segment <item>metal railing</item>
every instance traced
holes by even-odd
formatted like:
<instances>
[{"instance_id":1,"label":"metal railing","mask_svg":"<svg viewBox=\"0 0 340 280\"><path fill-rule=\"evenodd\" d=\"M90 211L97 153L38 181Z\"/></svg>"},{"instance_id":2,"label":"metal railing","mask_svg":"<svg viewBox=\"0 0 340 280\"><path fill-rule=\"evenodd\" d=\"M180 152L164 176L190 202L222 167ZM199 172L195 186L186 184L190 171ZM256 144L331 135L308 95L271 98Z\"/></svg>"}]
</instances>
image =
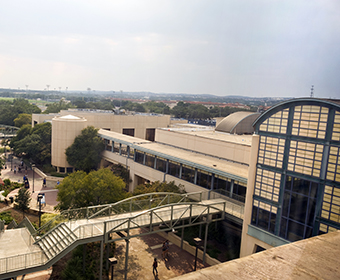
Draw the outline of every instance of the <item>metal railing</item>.
<instances>
[{"instance_id":1,"label":"metal railing","mask_svg":"<svg viewBox=\"0 0 340 280\"><path fill-rule=\"evenodd\" d=\"M86 219L92 219L98 217L103 217L130 212L145 210L168 204L194 201L199 202L212 199L220 198L233 201L229 196L228 192L223 190L207 190L205 191L181 194L175 193L159 192L139 195L128 198L115 203L67 210L63 211L57 216L36 231L34 237L44 234L62 222L67 222L71 220Z\"/></svg>"},{"instance_id":2,"label":"metal railing","mask_svg":"<svg viewBox=\"0 0 340 280\"><path fill-rule=\"evenodd\" d=\"M0 259L0 275L4 273L7 273L13 271L25 269L32 267L38 266L44 264L47 259L46 258L45 254L41 251L36 251L38 252L34 252L23 254L18 255Z\"/></svg>"},{"instance_id":3,"label":"metal railing","mask_svg":"<svg viewBox=\"0 0 340 280\"><path fill-rule=\"evenodd\" d=\"M187 221L191 224L202 223L202 216L213 218L212 214L222 213L222 215L218 215L213 219L218 220L224 219L224 213L230 213L240 217L243 215L243 206L235 204L227 200L223 192L209 191L184 194L162 193L154 193L132 197L116 203L112 204L83 208L64 211L52 220L49 226L42 227L39 232L43 233L42 229L47 232L40 240L44 239L54 230L63 224L69 228L75 239L62 250L68 250L73 243L83 239L98 237L103 236L107 242L110 232L128 230L139 227L150 227L150 232L152 232L152 226L163 224L168 229L181 228L183 219ZM43 251L39 251L0 259L0 275L8 272L20 270L36 266L41 266L46 264L50 261ZM202 203L205 200L218 199L220 198L224 199L212 202ZM135 215L123 214L128 212L135 212ZM50 257L53 258L61 252L59 252ZM134 237L130 234L129 238Z\"/></svg>"}]
</instances>

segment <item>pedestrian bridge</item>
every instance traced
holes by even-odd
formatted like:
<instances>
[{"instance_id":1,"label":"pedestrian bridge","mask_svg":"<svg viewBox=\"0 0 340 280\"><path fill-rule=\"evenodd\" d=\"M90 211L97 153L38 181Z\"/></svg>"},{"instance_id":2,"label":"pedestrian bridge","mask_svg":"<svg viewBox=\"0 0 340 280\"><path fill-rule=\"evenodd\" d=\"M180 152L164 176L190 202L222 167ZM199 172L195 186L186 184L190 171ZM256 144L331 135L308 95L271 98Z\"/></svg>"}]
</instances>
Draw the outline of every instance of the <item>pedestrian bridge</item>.
<instances>
[{"instance_id":1,"label":"pedestrian bridge","mask_svg":"<svg viewBox=\"0 0 340 280\"><path fill-rule=\"evenodd\" d=\"M181 228L199 224L205 224L224 219L226 214L233 216L239 219L243 219L244 206L238 202L233 201L222 193L217 191L206 191L194 193L183 194L167 193L153 193L136 196L120 201L116 203L63 211L48 223L36 231L29 232L27 228L8 230L0 232L0 279L8 278L46 269L56 262L79 245L97 241L104 243L112 242L123 239L127 241L131 238L163 231L174 231ZM129 230L138 228L147 228L146 232L133 235ZM127 258L126 260L126 271L127 269Z\"/></svg>"},{"instance_id":2,"label":"pedestrian bridge","mask_svg":"<svg viewBox=\"0 0 340 280\"><path fill-rule=\"evenodd\" d=\"M12 126L1 124L0 125L0 138L4 138L6 139L15 137L17 133L20 128Z\"/></svg>"}]
</instances>

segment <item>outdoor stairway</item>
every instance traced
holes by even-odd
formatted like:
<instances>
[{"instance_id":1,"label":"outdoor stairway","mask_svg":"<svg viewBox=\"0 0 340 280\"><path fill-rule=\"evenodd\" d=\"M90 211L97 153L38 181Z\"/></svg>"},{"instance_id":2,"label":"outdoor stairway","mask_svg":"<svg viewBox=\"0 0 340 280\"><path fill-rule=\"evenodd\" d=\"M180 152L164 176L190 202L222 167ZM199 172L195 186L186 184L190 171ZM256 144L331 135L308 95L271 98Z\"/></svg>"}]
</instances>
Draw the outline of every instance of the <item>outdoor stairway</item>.
<instances>
[{"instance_id":1,"label":"outdoor stairway","mask_svg":"<svg viewBox=\"0 0 340 280\"><path fill-rule=\"evenodd\" d=\"M36 241L35 244L39 245L42 250L46 256L48 260L52 259L53 258L64 250L71 244L77 240L77 236L70 230L70 228L63 223L61 223L46 235Z\"/></svg>"}]
</instances>

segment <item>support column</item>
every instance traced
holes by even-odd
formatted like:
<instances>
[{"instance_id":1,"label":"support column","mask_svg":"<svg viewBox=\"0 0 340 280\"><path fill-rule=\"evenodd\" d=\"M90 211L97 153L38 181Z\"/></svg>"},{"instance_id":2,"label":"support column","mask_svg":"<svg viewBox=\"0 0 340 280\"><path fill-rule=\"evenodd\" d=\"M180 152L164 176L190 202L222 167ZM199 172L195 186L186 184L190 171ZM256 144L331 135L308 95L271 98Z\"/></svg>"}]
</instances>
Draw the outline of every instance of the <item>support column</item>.
<instances>
[{"instance_id":1,"label":"support column","mask_svg":"<svg viewBox=\"0 0 340 280\"><path fill-rule=\"evenodd\" d=\"M109 246L110 248L109 244L111 243L106 243L106 270L110 269L109 268Z\"/></svg>"},{"instance_id":2,"label":"support column","mask_svg":"<svg viewBox=\"0 0 340 280\"><path fill-rule=\"evenodd\" d=\"M203 265L205 265L206 252L207 242L208 233L209 223L206 223L205 236L204 245L203 260Z\"/></svg>"},{"instance_id":3,"label":"support column","mask_svg":"<svg viewBox=\"0 0 340 280\"><path fill-rule=\"evenodd\" d=\"M183 245L184 235L184 231L185 227L183 227L182 226L181 237L181 250L183 250ZM182 220L182 225L184 226L184 220Z\"/></svg>"},{"instance_id":4,"label":"support column","mask_svg":"<svg viewBox=\"0 0 340 280\"><path fill-rule=\"evenodd\" d=\"M85 268L86 254L87 244L84 244L83 247L83 273L85 276Z\"/></svg>"},{"instance_id":5,"label":"support column","mask_svg":"<svg viewBox=\"0 0 340 280\"><path fill-rule=\"evenodd\" d=\"M232 198L233 194L234 184L234 180L231 180L230 192L229 197Z\"/></svg>"},{"instance_id":6,"label":"support column","mask_svg":"<svg viewBox=\"0 0 340 280\"><path fill-rule=\"evenodd\" d=\"M125 275L124 279L127 280L128 264L128 260L129 244L130 240L128 239L124 241L126 241L126 246L125 261Z\"/></svg>"},{"instance_id":7,"label":"support column","mask_svg":"<svg viewBox=\"0 0 340 280\"><path fill-rule=\"evenodd\" d=\"M103 240L101 240L101 244L100 255L100 272L99 279L102 280L102 276L103 272L102 269L103 271L102 267L103 269L103 250L104 244Z\"/></svg>"}]
</instances>

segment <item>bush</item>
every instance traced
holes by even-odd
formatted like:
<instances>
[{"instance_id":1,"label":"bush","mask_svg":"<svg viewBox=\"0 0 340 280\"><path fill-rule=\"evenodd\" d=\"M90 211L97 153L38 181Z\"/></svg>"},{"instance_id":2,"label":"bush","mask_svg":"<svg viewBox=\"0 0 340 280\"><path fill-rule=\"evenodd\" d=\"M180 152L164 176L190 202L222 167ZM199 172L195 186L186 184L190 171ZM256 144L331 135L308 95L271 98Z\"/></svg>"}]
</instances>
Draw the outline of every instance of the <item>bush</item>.
<instances>
[{"instance_id":1,"label":"bush","mask_svg":"<svg viewBox=\"0 0 340 280\"><path fill-rule=\"evenodd\" d=\"M4 179L3 181L5 186L10 186L11 184L11 183L10 179Z\"/></svg>"},{"instance_id":2,"label":"bush","mask_svg":"<svg viewBox=\"0 0 340 280\"><path fill-rule=\"evenodd\" d=\"M13 219L12 215L11 217L11 212L9 211L3 211L5 212L1 212L0 215L0 220L3 220L7 226Z\"/></svg>"},{"instance_id":3,"label":"bush","mask_svg":"<svg viewBox=\"0 0 340 280\"><path fill-rule=\"evenodd\" d=\"M44 173L49 174L54 173L56 172L55 168L51 165L49 164L45 164L44 166L43 164L42 170Z\"/></svg>"}]
</instances>

